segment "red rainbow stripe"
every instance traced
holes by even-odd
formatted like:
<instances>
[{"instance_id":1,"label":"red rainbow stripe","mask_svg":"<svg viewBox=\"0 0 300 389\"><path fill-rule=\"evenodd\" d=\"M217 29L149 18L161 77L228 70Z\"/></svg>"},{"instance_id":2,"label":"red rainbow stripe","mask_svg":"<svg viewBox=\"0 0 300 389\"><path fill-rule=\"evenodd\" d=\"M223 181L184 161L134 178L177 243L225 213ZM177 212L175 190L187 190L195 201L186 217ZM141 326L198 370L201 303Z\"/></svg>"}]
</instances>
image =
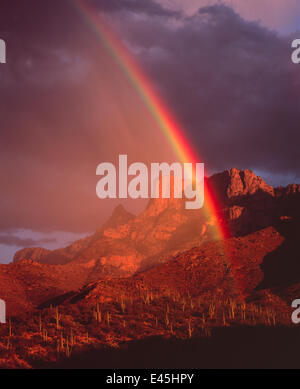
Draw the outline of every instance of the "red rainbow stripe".
<instances>
[{"instance_id":1,"label":"red rainbow stripe","mask_svg":"<svg viewBox=\"0 0 300 389\"><path fill-rule=\"evenodd\" d=\"M145 104L172 148L182 163L186 162L195 163L200 162L195 151L194 151L188 138L184 131L175 119L174 119L166 105L154 91L150 82L128 51L104 20L102 16L85 0L72 0L75 8L88 25L95 33L110 54L134 87L138 94ZM219 211L220 207L216 198L207 181L206 183L204 212L207 216L212 218L215 222L216 239L224 240L229 236L229 232L223 219Z\"/></svg>"}]
</instances>

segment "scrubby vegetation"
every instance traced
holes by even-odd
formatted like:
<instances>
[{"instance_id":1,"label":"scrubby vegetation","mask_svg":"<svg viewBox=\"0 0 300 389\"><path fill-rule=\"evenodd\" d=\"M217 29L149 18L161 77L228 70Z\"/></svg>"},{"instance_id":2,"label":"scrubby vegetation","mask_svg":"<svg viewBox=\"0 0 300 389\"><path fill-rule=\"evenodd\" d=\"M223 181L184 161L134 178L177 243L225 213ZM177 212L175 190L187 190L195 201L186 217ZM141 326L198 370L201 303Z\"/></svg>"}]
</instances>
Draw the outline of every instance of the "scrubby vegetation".
<instances>
[{"instance_id":1,"label":"scrubby vegetation","mask_svg":"<svg viewBox=\"0 0 300 389\"><path fill-rule=\"evenodd\" d=\"M124 293L106 302L82 300L73 304L68 303L57 306L50 305L44 309L36 310L23 316L9 319L8 323L0 327L0 367L17 368L30 368L40 363L57 362L70 357L74 354L84 353L90 348L119 348L122 344L155 336L167 339L173 338L182 340L211 337L216 328L224 327L255 326L274 327L290 325L290 310L274 296L265 292L258 302L247 302L237 299L217 298L209 294L193 297L188 294L184 296L178 292L170 292L164 295L159 295L151 290L139 290L138 294L132 295Z\"/></svg>"}]
</instances>

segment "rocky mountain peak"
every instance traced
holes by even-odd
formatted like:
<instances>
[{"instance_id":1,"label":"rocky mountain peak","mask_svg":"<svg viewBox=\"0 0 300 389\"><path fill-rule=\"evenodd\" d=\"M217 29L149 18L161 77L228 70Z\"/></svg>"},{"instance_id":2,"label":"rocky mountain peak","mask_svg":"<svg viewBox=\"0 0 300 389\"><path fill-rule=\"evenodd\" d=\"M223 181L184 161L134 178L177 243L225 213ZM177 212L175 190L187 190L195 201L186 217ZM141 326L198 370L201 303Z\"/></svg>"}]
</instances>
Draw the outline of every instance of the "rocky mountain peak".
<instances>
[{"instance_id":1,"label":"rocky mountain peak","mask_svg":"<svg viewBox=\"0 0 300 389\"><path fill-rule=\"evenodd\" d=\"M252 195L258 193L268 194L269 195L274 196L274 188L266 183L262 178L258 176L253 172L247 169L245 170L240 170L236 168L232 168L227 170L220 173L216 174L209 178L210 183L212 187L216 192L220 198L221 201L227 203L237 198Z\"/></svg>"},{"instance_id":2,"label":"rocky mountain peak","mask_svg":"<svg viewBox=\"0 0 300 389\"><path fill-rule=\"evenodd\" d=\"M14 263L16 263L26 259L28 260L30 259L37 262L43 257L49 254L52 251L39 247L34 247L32 248L25 248L20 250L15 253L13 260Z\"/></svg>"},{"instance_id":3,"label":"rocky mountain peak","mask_svg":"<svg viewBox=\"0 0 300 389\"><path fill-rule=\"evenodd\" d=\"M126 210L123 206L124 205L119 204L113 211L112 214L108 220L104 223L103 227L104 229L113 228L127 223L135 218L135 216Z\"/></svg>"}]
</instances>

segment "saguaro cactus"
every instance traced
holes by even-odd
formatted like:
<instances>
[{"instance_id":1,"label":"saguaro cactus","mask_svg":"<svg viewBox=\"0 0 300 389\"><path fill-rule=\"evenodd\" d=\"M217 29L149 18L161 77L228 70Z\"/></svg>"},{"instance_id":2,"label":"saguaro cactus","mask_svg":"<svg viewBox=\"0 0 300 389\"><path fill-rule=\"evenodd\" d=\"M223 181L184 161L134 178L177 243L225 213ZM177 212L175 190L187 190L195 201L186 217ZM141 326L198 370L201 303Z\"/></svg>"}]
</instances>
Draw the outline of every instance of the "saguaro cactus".
<instances>
[{"instance_id":1,"label":"saguaro cactus","mask_svg":"<svg viewBox=\"0 0 300 389\"><path fill-rule=\"evenodd\" d=\"M56 328L59 329L60 329L60 325L61 315L59 312L58 308L57 306L55 312Z\"/></svg>"}]
</instances>

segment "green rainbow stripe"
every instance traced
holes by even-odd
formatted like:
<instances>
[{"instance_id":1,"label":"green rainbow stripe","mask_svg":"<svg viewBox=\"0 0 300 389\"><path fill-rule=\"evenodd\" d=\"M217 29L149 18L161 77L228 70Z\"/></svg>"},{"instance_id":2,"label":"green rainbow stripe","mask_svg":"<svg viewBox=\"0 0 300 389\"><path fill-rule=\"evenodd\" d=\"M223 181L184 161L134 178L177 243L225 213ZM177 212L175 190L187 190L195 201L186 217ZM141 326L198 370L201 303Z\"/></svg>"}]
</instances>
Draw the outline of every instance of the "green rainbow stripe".
<instances>
[{"instance_id":1,"label":"green rainbow stripe","mask_svg":"<svg viewBox=\"0 0 300 389\"><path fill-rule=\"evenodd\" d=\"M117 37L111 30L104 21L100 14L95 11L95 9L84 0L72 0L72 4L89 27L94 31L98 38L127 78L131 83L144 103L174 151L182 163L187 162L194 163L199 162L195 152L192 148L182 128L174 120L166 106L154 91L150 83L128 51ZM218 205L212 191L206 183L205 192L205 201L204 210L206 215L210 216L215 220L216 236L219 239L225 239L229 234L224 222L222 222L218 216Z\"/></svg>"}]
</instances>

